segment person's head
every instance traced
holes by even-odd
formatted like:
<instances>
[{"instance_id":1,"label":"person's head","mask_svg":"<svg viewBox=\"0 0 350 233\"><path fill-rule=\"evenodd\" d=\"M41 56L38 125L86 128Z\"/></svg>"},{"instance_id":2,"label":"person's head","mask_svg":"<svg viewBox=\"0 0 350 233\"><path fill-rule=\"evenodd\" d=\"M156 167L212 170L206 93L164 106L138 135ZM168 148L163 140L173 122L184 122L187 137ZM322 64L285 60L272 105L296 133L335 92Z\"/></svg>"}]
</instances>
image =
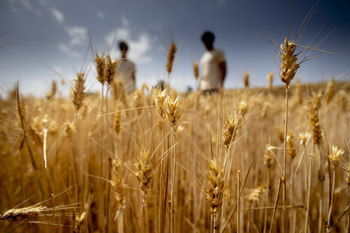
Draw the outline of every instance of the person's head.
<instances>
[{"instance_id":1,"label":"person's head","mask_svg":"<svg viewBox=\"0 0 350 233\"><path fill-rule=\"evenodd\" d=\"M201 39L207 49L208 50L212 50L213 48L213 44L215 39L215 35L211 32L209 31L205 31L201 37Z\"/></svg>"},{"instance_id":2,"label":"person's head","mask_svg":"<svg viewBox=\"0 0 350 233\"><path fill-rule=\"evenodd\" d=\"M128 46L126 42L124 41L120 41L119 44L119 48L122 54L122 57L125 57L128 50Z\"/></svg>"}]
</instances>

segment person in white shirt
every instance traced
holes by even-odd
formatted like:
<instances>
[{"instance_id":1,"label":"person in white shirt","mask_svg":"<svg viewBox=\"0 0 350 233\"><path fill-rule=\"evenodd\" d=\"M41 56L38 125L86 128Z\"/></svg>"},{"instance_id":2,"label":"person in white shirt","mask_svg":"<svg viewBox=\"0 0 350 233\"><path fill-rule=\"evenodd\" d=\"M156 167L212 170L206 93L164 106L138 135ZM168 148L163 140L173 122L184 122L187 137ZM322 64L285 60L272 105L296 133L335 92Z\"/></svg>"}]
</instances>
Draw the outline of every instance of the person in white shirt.
<instances>
[{"instance_id":1,"label":"person in white shirt","mask_svg":"<svg viewBox=\"0 0 350 233\"><path fill-rule=\"evenodd\" d=\"M119 42L119 46L121 53L121 57L118 61L116 69L115 77L120 79L124 82L125 91L129 94L135 91L136 89L136 79L135 75L136 71L136 67L134 63L128 59L127 58L128 46L126 42L125 41L121 41Z\"/></svg>"},{"instance_id":2,"label":"person in white shirt","mask_svg":"<svg viewBox=\"0 0 350 233\"><path fill-rule=\"evenodd\" d=\"M200 61L200 71L201 71L199 84L199 88L204 95L210 92L210 94L219 92L223 88L223 84L226 77L227 70L226 66L226 62L224 52L220 49L214 48L214 43L215 37L212 32L207 31L202 34L201 39L207 51L203 55Z\"/></svg>"}]
</instances>

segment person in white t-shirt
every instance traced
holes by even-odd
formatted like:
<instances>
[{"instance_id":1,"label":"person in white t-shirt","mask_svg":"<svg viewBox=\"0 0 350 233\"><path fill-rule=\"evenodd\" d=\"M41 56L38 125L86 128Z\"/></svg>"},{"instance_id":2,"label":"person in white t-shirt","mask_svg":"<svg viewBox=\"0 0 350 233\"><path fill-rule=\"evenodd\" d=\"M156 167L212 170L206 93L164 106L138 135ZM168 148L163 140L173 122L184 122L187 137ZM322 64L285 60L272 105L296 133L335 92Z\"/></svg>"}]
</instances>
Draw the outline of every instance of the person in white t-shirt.
<instances>
[{"instance_id":1,"label":"person in white t-shirt","mask_svg":"<svg viewBox=\"0 0 350 233\"><path fill-rule=\"evenodd\" d=\"M127 59L126 55L128 51L128 46L126 42L125 41L121 41L119 42L119 46L121 53L121 57L118 61L116 69L115 77L120 79L124 82L125 91L129 94L135 91L136 89L136 79L135 75L136 71L136 67L134 63L128 59Z\"/></svg>"},{"instance_id":2,"label":"person in white t-shirt","mask_svg":"<svg viewBox=\"0 0 350 233\"><path fill-rule=\"evenodd\" d=\"M201 39L207 51L203 55L200 61L200 71L201 71L199 84L199 88L204 95L208 93L217 93L223 88L223 84L227 73L226 62L224 52L220 49L214 48L214 43L215 37L212 32L207 31L202 34Z\"/></svg>"}]
</instances>

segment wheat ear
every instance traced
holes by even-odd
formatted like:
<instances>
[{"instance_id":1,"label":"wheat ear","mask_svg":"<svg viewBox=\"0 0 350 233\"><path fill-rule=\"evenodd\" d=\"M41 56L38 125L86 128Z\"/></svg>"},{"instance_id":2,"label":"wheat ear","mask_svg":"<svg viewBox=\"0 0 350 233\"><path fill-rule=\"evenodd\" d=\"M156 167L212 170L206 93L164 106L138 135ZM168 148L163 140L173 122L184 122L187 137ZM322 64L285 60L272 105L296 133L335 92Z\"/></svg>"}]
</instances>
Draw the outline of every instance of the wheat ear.
<instances>
[{"instance_id":1,"label":"wheat ear","mask_svg":"<svg viewBox=\"0 0 350 233\"><path fill-rule=\"evenodd\" d=\"M100 57L97 53L95 55L95 59L94 59L96 66L97 75L96 77L99 82L103 85L104 85L105 81L105 72L106 68L105 59L105 55L102 53Z\"/></svg>"},{"instance_id":2,"label":"wheat ear","mask_svg":"<svg viewBox=\"0 0 350 233\"><path fill-rule=\"evenodd\" d=\"M207 176L207 186L205 192L206 190L206 198L210 205L211 221L211 227L210 232L213 233L219 232L218 225L218 217L219 209L222 203L222 201L225 183L224 180L224 169L220 169L217 158L215 159L210 161L210 163L208 167Z\"/></svg>"},{"instance_id":3,"label":"wheat ear","mask_svg":"<svg viewBox=\"0 0 350 233\"><path fill-rule=\"evenodd\" d=\"M72 89L72 93L73 99L72 101L75 107L76 111L80 111L78 110L82 107L84 99L86 95L84 91L85 89L84 83L85 85L84 73L77 73L77 77L73 80L74 82L73 88Z\"/></svg>"},{"instance_id":4,"label":"wheat ear","mask_svg":"<svg viewBox=\"0 0 350 233\"><path fill-rule=\"evenodd\" d=\"M170 74L172 70L174 60L176 51L177 51L177 48L174 42L172 42L169 49L168 54L168 59L166 67L166 69L169 75L170 75Z\"/></svg>"},{"instance_id":5,"label":"wheat ear","mask_svg":"<svg viewBox=\"0 0 350 233\"><path fill-rule=\"evenodd\" d=\"M193 66L194 76L196 80L197 80L199 76L199 73L198 62L196 61L193 62Z\"/></svg>"}]
</instances>

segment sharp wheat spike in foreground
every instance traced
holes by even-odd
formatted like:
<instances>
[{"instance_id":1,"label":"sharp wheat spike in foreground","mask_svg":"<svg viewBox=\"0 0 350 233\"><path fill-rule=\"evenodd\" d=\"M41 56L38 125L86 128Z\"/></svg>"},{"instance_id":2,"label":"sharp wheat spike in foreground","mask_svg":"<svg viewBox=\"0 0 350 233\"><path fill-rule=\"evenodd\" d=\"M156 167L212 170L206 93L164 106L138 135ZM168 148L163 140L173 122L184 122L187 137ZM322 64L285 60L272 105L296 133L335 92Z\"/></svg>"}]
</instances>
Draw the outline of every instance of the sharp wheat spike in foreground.
<instances>
[{"instance_id":1,"label":"sharp wheat spike in foreground","mask_svg":"<svg viewBox=\"0 0 350 233\"><path fill-rule=\"evenodd\" d=\"M208 168L207 175L207 185L205 190L206 192L206 198L209 203L210 207L211 219L211 228L210 232L217 232L219 231L218 226L218 217L219 209L222 203L223 196L225 183L224 180L224 170L220 168L217 159L213 160L211 160Z\"/></svg>"},{"instance_id":2,"label":"sharp wheat spike in foreground","mask_svg":"<svg viewBox=\"0 0 350 233\"><path fill-rule=\"evenodd\" d=\"M281 81L285 83L285 120L284 143L284 148L283 167L283 171L281 179L283 186L283 194L282 198L283 202L283 206L282 225L283 225L282 232L286 233L287 229L287 225L286 221L287 215L286 203L287 201L286 174L286 166L287 142L286 137L287 139L288 125L288 90L291 82L294 78L296 73L300 66L300 63L298 63L298 54L295 53L296 48L296 44L294 42L290 41L288 37L286 37L284 43L280 45L279 52L279 58L281 63L280 66L280 77Z\"/></svg>"},{"instance_id":3,"label":"sharp wheat spike in foreground","mask_svg":"<svg viewBox=\"0 0 350 233\"><path fill-rule=\"evenodd\" d=\"M139 187L142 193L144 199L146 197L148 189L152 180L153 175L154 171L154 162L152 157L146 149L143 149L141 153L140 160L136 163L137 171L136 176L139 183Z\"/></svg>"},{"instance_id":4,"label":"sharp wheat spike in foreground","mask_svg":"<svg viewBox=\"0 0 350 233\"><path fill-rule=\"evenodd\" d=\"M174 130L174 134L176 131L179 119L181 116L181 112L178 106L178 96L174 101L169 95L166 102L167 103L167 107L166 114L168 120L171 124Z\"/></svg>"},{"instance_id":5,"label":"sharp wheat spike in foreground","mask_svg":"<svg viewBox=\"0 0 350 233\"><path fill-rule=\"evenodd\" d=\"M297 46L296 45L293 41L289 41L289 39L290 38L286 37L284 43L280 45L279 53L280 57L281 64L280 67L280 77L281 81L285 83L287 88L289 88L290 83L294 78L296 73L300 66L300 61L298 64L298 56L295 52Z\"/></svg>"},{"instance_id":6,"label":"sharp wheat spike in foreground","mask_svg":"<svg viewBox=\"0 0 350 233\"><path fill-rule=\"evenodd\" d=\"M143 149L141 153L140 159L136 164L137 169L136 176L139 184L139 188L142 194L141 205L141 232L144 232L145 228L144 223L145 225L145 211L147 192L149 188L153 178L154 172L154 162L153 158L149 153L147 149Z\"/></svg>"}]
</instances>

